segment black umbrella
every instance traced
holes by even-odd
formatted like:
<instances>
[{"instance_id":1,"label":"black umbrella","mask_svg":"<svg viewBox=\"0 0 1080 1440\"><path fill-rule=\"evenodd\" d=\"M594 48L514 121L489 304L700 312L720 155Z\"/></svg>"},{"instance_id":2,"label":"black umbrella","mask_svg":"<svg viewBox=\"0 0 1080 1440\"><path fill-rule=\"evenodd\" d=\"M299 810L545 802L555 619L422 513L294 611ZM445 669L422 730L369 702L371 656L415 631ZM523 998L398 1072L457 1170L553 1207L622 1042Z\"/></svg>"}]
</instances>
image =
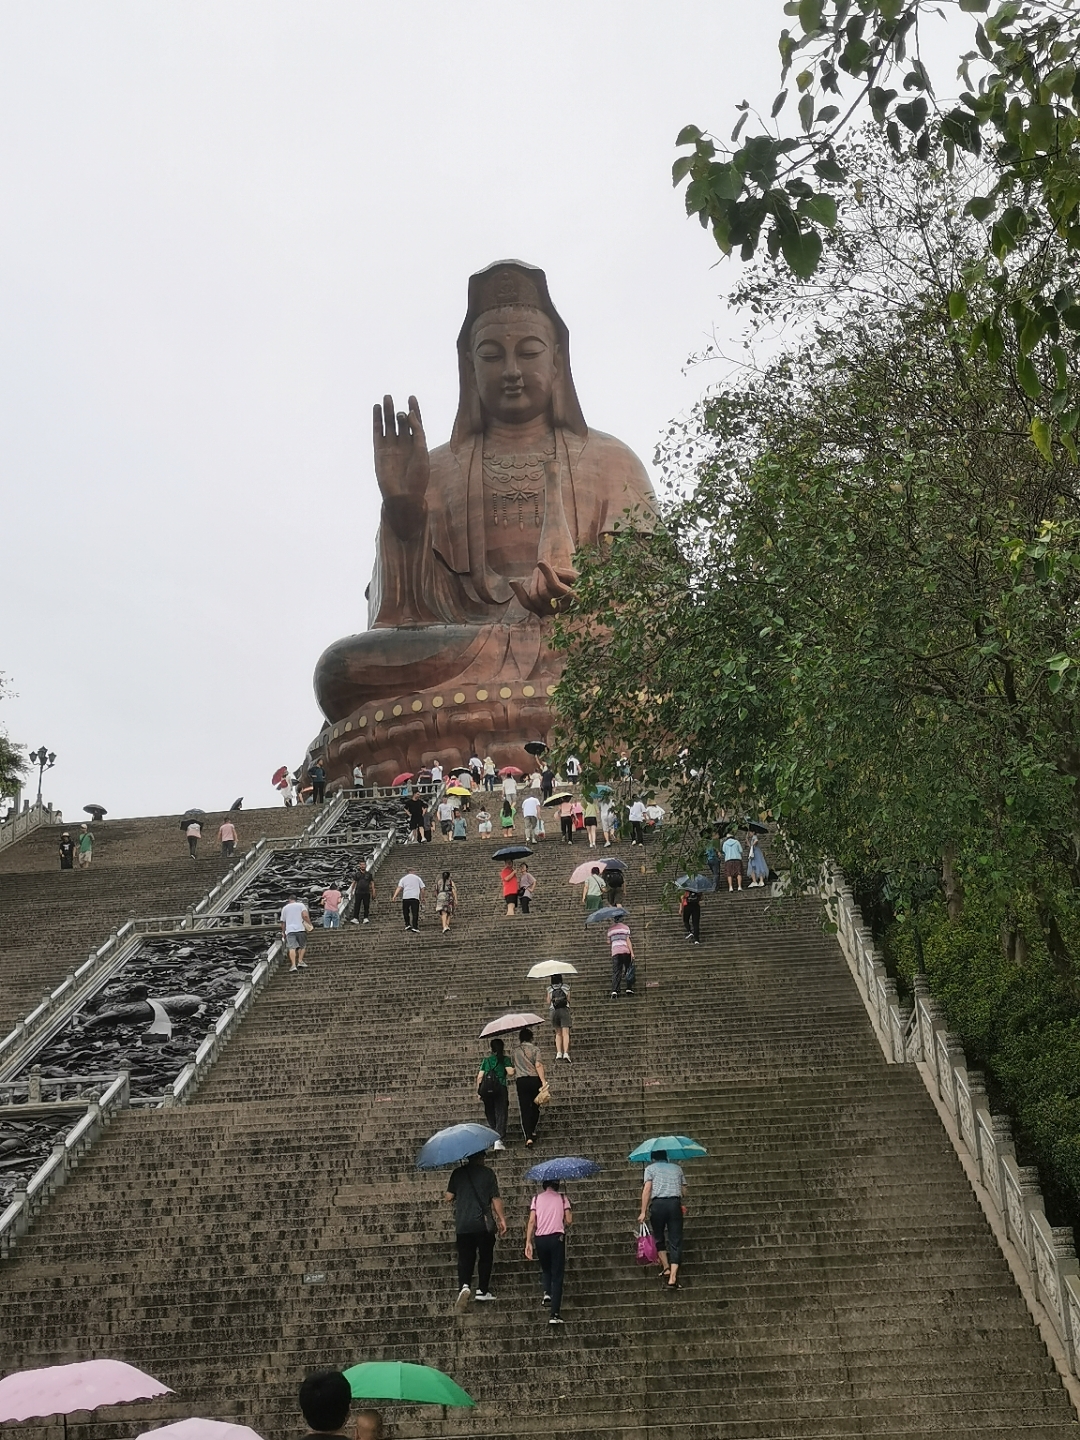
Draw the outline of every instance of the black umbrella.
<instances>
[{"instance_id":1,"label":"black umbrella","mask_svg":"<svg viewBox=\"0 0 1080 1440\"><path fill-rule=\"evenodd\" d=\"M449 773L456 776L467 775L471 775L471 769L467 766L459 766L451 769Z\"/></svg>"},{"instance_id":2,"label":"black umbrella","mask_svg":"<svg viewBox=\"0 0 1080 1440\"><path fill-rule=\"evenodd\" d=\"M742 825L742 829L758 834L767 834L769 827L765 824L753 821L744 821Z\"/></svg>"},{"instance_id":3,"label":"black umbrella","mask_svg":"<svg viewBox=\"0 0 1080 1440\"><path fill-rule=\"evenodd\" d=\"M243 795L234 800L234 801L230 807L230 811L238 811L242 809L243 799Z\"/></svg>"},{"instance_id":4,"label":"black umbrella","mask_svg":"<svg viewBox=\"0 0 1080 1440\"><path fill-rule=\"evenodd\" d=\"M192 821L201 821L205 818L206 812L201 809L193 807L185 811L179 822L180 828L184 831Z\"/></svg>"},{"instance_id":5,"label":"black umbrella","mask_svg":"<svg viewBox=\"0 0 1080 1440\"><path fill-rule=\"evenodd\" d=\"M494 852L492 858L496 860L514 860L527 858L533 854L533 850L523 845L511 845Z\"/></svg>"},{"instance_id":6,"label":"black umbrella","mask_svg":"<svg viewBox=\"0 0 1080 1440\"><path fill-rule=\"evenodd\" d=\"M553 807L573 799L572 792L556 792L541 803L548 807Z\"/></svg>"},{"instance_id":7,"label":"black umbrella","mask_svg":"<svg viewBox=\"0 0 1080 1440\"><path fill-rule=\"evenodd\" d=\"M529 755L538 756L545 754L548 749L547 743L540 741L525 742L524 749Z\"/></svg>"},{"instance_id":8,"label":"black umbrella","mask_svg":"<svg viewBox=\"0 0 1080 1440\"><path fill-rule=\"evenodd\" d=\"M100 822L107 813L106 807L96 804L88 804L83 806L84 811L92 816L96 821Z\"/></svg>"}]
</instances>

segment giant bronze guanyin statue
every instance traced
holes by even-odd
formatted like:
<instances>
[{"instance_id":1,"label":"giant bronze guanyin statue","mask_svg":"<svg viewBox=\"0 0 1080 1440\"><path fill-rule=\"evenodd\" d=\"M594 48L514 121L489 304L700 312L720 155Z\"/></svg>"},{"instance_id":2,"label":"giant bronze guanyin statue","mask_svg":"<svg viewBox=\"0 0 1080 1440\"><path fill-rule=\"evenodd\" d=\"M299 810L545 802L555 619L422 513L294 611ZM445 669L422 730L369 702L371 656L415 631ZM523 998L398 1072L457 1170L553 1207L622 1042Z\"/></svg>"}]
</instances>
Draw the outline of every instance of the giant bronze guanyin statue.
<instances>
[{"instance_id":1,"label":"giant bronze guanyin statue","mask_svg":"<svg viewBox=\"0 0 1080 1440\"><path fill-rule=\"evenodd\" d=\"M643 464L622 442L586 426L570 369L569 332L551 302L542 270L507 260L470 277L467 313L457 341L460 397L450 442L429 453L418 403L410 396L408 413L396 412L390 395L374 412L374 456L383 501L373 577L368 592L370 629L332 644L316 664L315 690L328 724L310 749L324 756L329 780L346 776L359 761L368 783L386 783L401 769L414 771L438 757L449 766L490 752L499 764L524 764L523 742L545 737L551 721L549 702L562 668L549 643L551 616L572 594L575 549L629 524L648 527L656 503Z\"/></svg>"}]
</instances>

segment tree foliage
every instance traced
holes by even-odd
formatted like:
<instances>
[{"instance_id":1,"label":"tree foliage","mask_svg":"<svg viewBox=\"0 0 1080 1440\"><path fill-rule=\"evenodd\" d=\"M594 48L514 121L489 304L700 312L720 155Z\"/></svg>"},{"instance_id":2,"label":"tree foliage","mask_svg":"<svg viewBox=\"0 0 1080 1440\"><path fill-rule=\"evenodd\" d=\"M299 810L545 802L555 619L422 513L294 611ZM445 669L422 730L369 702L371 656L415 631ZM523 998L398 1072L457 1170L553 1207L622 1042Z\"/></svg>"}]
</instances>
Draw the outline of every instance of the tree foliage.
<instances>
[{"instance_id":1,"label":"tree foliage","mask_svg":"<svg viewBox=\"0 0 1080 1440\"><path fill-rule=\"evenodd\" d=\"M1034 883L1041 931L1063 971L1070 967L1067 917L1080 881L1080 628L1080 530L1075 469L1061 448L1042 455L1030 443L1033 400L1016 375L1017 352L1006 338L999 351L972 361L951 298L980 241L962 183L935 154L898 172L888 155L862 144L843 154L858 170L863 199L828 242L811 292L767 259L748 278L737 299L763 324L795 324L799 343L705 398L687 430L671 434L663 457L670 480L662 533L646 543L625 534L585 559L577 606L560 624L569 660L558 703L574 735L603 755L629 747L636 772L652 784L675 783L676 807L692 830L711 821L718 805L775 815L799 864L811 871L827 853L851 871L886 871L899 898L923 885L926 867L946 853L959 881L1009 910ZM1056 284L1067 278L1074 258L1061 246L1025 256L1025 283ZM977 320L997 307L999 295L988 279L967 285L967 317ZM1054 367L1053 341L1045 335L1026 357L1040 374Z\"/></svg>"},{"instance_id":2,"label":"tree foliage","mask_svg":"<svg viewBox=\"0 0 1080 1440\"><path fill-rule=\"evenodd\" d=\"M837 201L851 177L838 143L854 117L873 117L897 156L924 161L939 149L950 166L959 156L985 159L984 185L967 199L968 213L982 225L982 244L958 279L953 319L964 323L969 288L990 285L999 302L962 328L968 347L995 356L1011 338L1019 382L1044 407L1033 439L1045 454L1056 431L1076 459L1072 436L1080 419L1073 379L1077 362L1080 302L1070 286L1051 288L1017 282L1015 259L1052 240L1080 250L1080 8L1071 0L958 0L950 7L972 15L974 49L960 58L958 102L942 105L919 48L920 24L930 12L941 13L941 0L789 0L783 11L794 23L780 33L781 86L766 123L744 100L728 145L694 125L683 127L676 144L691 147L673 163L674 183L686 182L686 209L710 229L720 250L750 259L764 246L804 280L821 264L824 238L837 222ZM1026 358L1046 335L1059 347L1058 364L1050 377L1037 376ZM751 115L760 129L748 134Z\"/></svg>"},{"instance_id":3,"label":"tree foliage","mask_svg":"<svg viewBox=\"0 0 1080 1440\"><path fill-rule=\"evenodd\" d=\"M27 770L24 748L11 742L2 728L0 728L0 798L13 794ZM0 672L0 699L11 692L5 678Z\"/></svg>"}]
</instances>

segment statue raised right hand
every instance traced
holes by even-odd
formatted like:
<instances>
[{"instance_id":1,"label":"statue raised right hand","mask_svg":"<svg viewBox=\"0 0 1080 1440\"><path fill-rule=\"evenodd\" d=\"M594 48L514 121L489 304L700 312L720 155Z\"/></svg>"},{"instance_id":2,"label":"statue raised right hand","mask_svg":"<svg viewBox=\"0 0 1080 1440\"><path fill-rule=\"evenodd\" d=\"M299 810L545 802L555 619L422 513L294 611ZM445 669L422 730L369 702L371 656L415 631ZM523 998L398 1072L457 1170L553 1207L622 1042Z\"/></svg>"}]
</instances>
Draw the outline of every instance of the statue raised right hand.
<instances>
[{"instance_id":1,"label":"statue raised right hand","mask_svg":"<svg viewBox=\"0 0 1080 1440\"><path fill-rule=\"evenodd\" d=\"M395 510L400 502L422 501L426 494L430 472L429 452L417 401L414 396L409 396L409 412L395 412L392 396L385 395L382 406L376 404L373 409L373 436L375 471L384 500Z\"/></svg>"}]
</instances>

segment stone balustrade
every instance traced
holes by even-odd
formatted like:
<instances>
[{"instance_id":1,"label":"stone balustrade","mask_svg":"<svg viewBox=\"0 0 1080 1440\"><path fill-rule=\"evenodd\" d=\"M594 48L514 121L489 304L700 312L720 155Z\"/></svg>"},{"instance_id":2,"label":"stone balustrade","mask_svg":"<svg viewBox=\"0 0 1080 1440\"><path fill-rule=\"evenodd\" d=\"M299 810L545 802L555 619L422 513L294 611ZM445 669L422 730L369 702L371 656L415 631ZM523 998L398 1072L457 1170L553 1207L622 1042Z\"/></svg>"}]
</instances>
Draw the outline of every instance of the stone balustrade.
<instances>
[{"instance_id":1,"label":"stone balustrade","mask_svg":"<svg viewBox=\"0 0 1080 1440\"><path fill-rule=\"evenodd\" d=\"M1009 1118L991 1113L982 1074L969 1068L961 1040L950 1032L923 976L914 979L914 1005L902 1004L842 872L831 868L823 878L822 892L837 927L837 936L888 1061L918 1065L927 1087L953 1119L955 1145L976 1167L983 1189L983 1205L995 1216L1026 1271L1031 1293L1056 1333L1073 1374L1080 1377L1080 1271L1071 1228L1052 1226L1047 1219L1035 1169L1017 1163Z\"/></svg>"},{"instance_id":2,"label":"stone balustrade","mask_svg":"<svg viewBox=\"0 0 1080 1440\"><path fill-rule=\"evenodd\" d=\"M62 811L52 809L52 805L32 804L22 811L0 822L0 849L4 848L44 825L53 825L62 823Z\"/></svg>"}]
</instances>

